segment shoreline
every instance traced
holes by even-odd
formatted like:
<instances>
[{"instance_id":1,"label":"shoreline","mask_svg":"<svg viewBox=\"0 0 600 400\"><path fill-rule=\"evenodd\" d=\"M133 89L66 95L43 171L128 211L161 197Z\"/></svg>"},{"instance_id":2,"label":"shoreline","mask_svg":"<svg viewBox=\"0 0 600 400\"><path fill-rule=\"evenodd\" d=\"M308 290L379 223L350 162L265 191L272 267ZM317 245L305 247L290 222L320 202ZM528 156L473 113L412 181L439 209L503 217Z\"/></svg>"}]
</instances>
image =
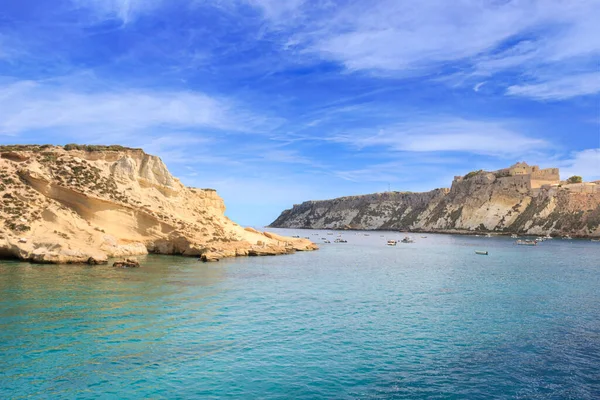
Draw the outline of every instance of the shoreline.
<instances>
[{"instance_id":1,"label":"shoreline","mask_svg":"<svg viewBox=\"0 0 600 400\"><path fill-rule=\"evenodd\" d=\"M351 228L321 228L299 227L280 227L268 226L264 228L277 229L292 229L317 230L343 232L343 231L366 232L370 231L377 232L384 232L413 233L446 234L466 236L486 235L489 234L493 236L509 236L515 234L521 237L538 237L546 235L541 233L537 234L520 232L504 232L492 231L448 230L420 230L422 229L412 230L408 229L404 230L380 228L369 229ZM600 239L600 235L596 236L573 234L569 233L565 234L551 233L550 236L555 239L562 239L565 235L569 235L573 239Z\"/></svg>"}]
</instances>

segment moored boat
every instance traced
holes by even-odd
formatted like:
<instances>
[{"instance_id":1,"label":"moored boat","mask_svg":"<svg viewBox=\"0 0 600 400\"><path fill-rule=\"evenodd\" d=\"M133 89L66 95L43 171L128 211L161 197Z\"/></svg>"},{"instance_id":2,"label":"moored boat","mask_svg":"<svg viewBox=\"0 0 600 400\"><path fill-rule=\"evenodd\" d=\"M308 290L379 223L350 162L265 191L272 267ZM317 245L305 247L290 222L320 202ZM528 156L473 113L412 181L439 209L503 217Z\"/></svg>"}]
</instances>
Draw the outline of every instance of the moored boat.
<instances>
[{"instance_id":1,"label":"moored boat","mask_svg":"<svg viewBox=\"0 0 600 400\"><path fill-rule=\"evenodd\" d=\"M411 237L407 236L405 237L400 241L403 243L414 243L414 241Z\"/></svg>"},{"instance_id":2,"label":"moored boat","mask_svg":"<svg viewBox=\"0 0 600 400\"><path fill-rule=\"evenodd\" d=\"M394 240L388 240L387 243L388 246L396 246L397 242Z\"/></svg>"},{"instance_id":3,"label":"moored boat","mask_svg":"<svg viewBox=\"0 0 600 400\"><path fill-rule=\"evenodd\" d=\"M517 240L515 243L518 245L532 246L536 246L537 245L537 241L533 240Z\"/></svg>"},{"instance_id":4,"label":"moored boat","mask_svg":"<svg viewBox=\"0 0 600 400\"><path fill-rule=\"evenodd\" d=\"M488 251L480 251L476 250L475 253L475 254L480 255L488 255Z\"/></svg>"}]
</instances>

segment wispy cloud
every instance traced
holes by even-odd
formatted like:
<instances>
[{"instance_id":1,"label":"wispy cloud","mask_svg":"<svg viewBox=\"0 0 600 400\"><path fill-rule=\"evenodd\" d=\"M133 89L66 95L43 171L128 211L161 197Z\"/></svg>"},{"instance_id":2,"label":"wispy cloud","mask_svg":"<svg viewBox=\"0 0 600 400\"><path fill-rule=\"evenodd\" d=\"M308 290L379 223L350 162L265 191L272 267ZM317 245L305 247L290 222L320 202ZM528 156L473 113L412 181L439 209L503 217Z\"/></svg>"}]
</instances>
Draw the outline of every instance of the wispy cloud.
<instances>
[{"instance_id":1,"label":"wispy cloud","mask_svg":"<svg viewBox=\"0 0 600 400\"><path fill-rule=\"evenodd\" d=\"M229 131L246 132L271 129L278 122L237 107L228 100L211 97L201 93L192 91L155 91L128 89L111 91L89 92L30 81L19 81L0 88L0 134L16 134L29 131L60 128L94 133L103 132L118 132L125 133L140 132L153 128L210 128Z\"/></svg>"},{"instance_id":2,"label":"wispy cloud","mask_svg":"<svg viewBox=\"0 0 600 400\"><path fill-rule=\"evenodd\" d=\"M582 176L587 181L596 180L600 180L600 148L594 148L572 153L569 159L561 162L561 178L565 179L571 176L576 175ZM600 143L600 136L599 139L599 145Z\"/></svg>"},{"instance_id":3,"label":"wispy cloud","mask_svg":"<svg viewBox=\"0 0 600 400\"><path fill-rule=\"evenodd\" d=\"M465 0L457 2L434 0L423 2L388 0L375 0L370 2L316 2L313 7L304 7L301 1L286 2L285 12L270 12L267 17L276 25L297 23L290 28L290 36L284 47L304 55L313 54L321 58L341 63L350 71L366 71L380 75L413 76L434 75L439 79L441 69L452 67L462 69L464 76L470 76L474 79L481 75L491 76L507 71L521 77L524 68L529 76L535 72L540 83L556 81L558 77L576 71L580 73L596 71L600 54L600 25L596 22L600 11L600 2L593 0L570 2L558 0L534 1L493 1ZM591 90L581 91L574 88L570 90L571 96L589 94ZM273 2L269 0L260 0L262 9L268 10ZM290 13L296 17L290 20Z\"/></svg>"},{"instance_id":4,"label":"wispy cloud","mask_svg":"<svg viewBox=\"0 0 600 400\"><path fill-rule=\"evenodd\" d=\"M126 24L134 20L140 15L153 10L163 3L163 0L71 0L74 5L79 8L91 11L95 17L96 22L108 19L117 19Z\"/></svg>"},{"instance_id":5,"label":"wispy cloud","mask_svg":"<svg viewBox=\"0 0 600 400\"><path fill-rule=\"evenodd\" d=\"M563 77L555 80L551 80L539 83L508 86L507 94L517 96L528 97L541 100L562 100L584 95L592 95L600 92L600 72L597 72Z\"/></svg>"},{"instance_id":6,"label":"wispy cloud","mask_svg":"<svg viewBox=\"0 0 600 400\"><path fill-rule=\"evenodd\" d=\"M381 129L375 134L363 130L336 136L330 140L348 144L358 148L381 146L396 151L425 152L468 152L478 154L501 156L524 153L536 149L548 147L548 143L541 139L529 137L507 127L508 124L496 121L483 121L454 118L432 118L425 122L419 121L401 123Z\"/></svg>"}]
</instances>

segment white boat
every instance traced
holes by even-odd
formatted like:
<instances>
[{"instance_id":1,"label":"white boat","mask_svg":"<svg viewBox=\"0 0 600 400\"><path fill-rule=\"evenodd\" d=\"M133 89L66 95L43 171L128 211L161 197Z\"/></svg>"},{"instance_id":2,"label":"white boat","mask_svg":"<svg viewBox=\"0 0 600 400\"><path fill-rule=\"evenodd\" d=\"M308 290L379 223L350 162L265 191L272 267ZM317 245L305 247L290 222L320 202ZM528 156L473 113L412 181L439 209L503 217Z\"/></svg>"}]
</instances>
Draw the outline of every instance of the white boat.
<instances>
[{"instance_id":1,"label":"white boat","mask_svg":"<svg viewBox=\"0 0 600 400\"><path fill-rule=\"evenodd\" d=\"M396 246L397 242L398 241L392 240L388 240L387 243L388 246Z\"/></svg>"},{"instance_id":2,"label":"white boat","mask_svg":"<svg viewBox=\"0 0 600 400\"><path fill-rule=\"evenodd\" d=\"M514 239L518 238L518 235L517 234L513 234L512 233L511 238L516 238Z\"/></svg>"},{"instance_id":3,"label":"white boat","mask_svg":"<svg viewBox=\"0 0 600 400\"><path fill-rule=\"evenodd\" d=\"M600 239L591 239L591 242L600 242Z\"/></svg>"},{"instance_id":4,"label":"white boat","mask_svg":"<svg viewBox=\"0 0 600 400\"><path fill-rule=\"evenodd\" d=\"M537 246L537 241L533 240L517 240L515 243L518 245L533 246Z\"/></svg>"},{"instance_id":5,"label":"white boat","mask_svg":"<svg viewBox=\"0 0 600 400\"><path fill-rule=\"evenodd\" d=\"M561 238L564 240L572 240L572 237L570 235L566 235Z\"/></svg>"},{"instance_id":6,"label":"white boat","mask_svg":"<svg viewBox=\"0 0 600 400\"><path fill-rule=\"evenodd\" d=\"M544 238L544 240L551 240L554 238L548 234L542 238Z\"/></svg>"},{"instance_id":7,"label":"white boat","mask_svg":"<svg viewBox=\"0 0 600 400\"><path fill-rule=\"evenodd\" d=\"M407 236L405 237L400 241L403 243L414 243L414 241L411 237Z\"/></svg>"},{"instance_id":8,"label":"white boat","mask_svg":"<svg viewBox=\"0 0 600 400\"><path fill-rule=\"evenodd\" d=\"M485 237L490 238L492 237L492 235L488 233L488 235L487 233Z\"/></svg>"},{"instance_id":9,"label":"white boat","mask_svg":"<svg viewBox=\"0 0 600 400\"><path fill-rule=\"evenodd\" d=\"M347 243L347 240L342 239L338 238L334 240L334 243Z\"/></svg>"}]
</instances>

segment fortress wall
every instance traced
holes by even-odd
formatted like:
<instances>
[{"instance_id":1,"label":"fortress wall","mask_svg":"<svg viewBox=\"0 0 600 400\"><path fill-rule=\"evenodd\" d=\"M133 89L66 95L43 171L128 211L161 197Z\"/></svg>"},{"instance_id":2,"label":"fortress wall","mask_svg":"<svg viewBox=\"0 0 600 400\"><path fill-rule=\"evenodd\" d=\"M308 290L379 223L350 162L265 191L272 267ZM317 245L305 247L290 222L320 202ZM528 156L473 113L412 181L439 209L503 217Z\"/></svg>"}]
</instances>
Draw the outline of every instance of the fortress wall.
<instances>
[{"instance_id":1,"label":"fortress wall","mask_svg":"<svg viewBox=\"0 0 600 400\"><path fill-rule=\"evenodd\" d=\"M591 194L596 193L600 193L600 186L595 184L585 183L579 183L577 184L568 184L564 186L565 188L566 189L573 193L586 193Z\"/></svg>"},{"instance_id":2,"label":"fortress wall","mask_svg":"<svg viewBox=\"0 0 600 400\"><path fill-rule=\"evenodd\" d=\"M543 186L544 185L549 185L558 183L559 181L555 179L547 178L532 178L531 181L531 188L539 188Z\"/></svg>"},{"instance_id":3,"label":"fortress wall","mask_svg":"<svg viewBox=\"0 0 600 400\"><path fill-rule=\"evenodd\" d=\"M559 181L560 179L559 169L557 168L546 168L548 169L543 169L541 170L537 169L533 171L531 175L533 180Z\"/></svg>"}]
</instances>

